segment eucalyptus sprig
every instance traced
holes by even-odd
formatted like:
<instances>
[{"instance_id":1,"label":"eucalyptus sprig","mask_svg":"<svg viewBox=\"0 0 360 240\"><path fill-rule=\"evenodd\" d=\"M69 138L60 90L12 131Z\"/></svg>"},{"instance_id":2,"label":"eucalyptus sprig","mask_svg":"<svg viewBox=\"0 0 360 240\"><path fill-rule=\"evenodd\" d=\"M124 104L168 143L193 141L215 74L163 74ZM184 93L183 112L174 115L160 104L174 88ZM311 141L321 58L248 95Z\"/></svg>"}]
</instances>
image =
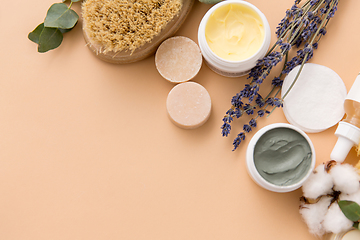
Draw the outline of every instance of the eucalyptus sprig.
<instances>
[{"instance_id":1,"label":"eucalyptus sprig","mask_svg":"<svg viewBox=\"0 0 360 240\"><path fill-rule=\"evenodd\" d=\"M221 127L223 136L229 136L231 129L231 124L235 118L239 118L244 115L251 115L258 114L247 123L243 125L243 131L239 133L233 142L234 150L238 147L241 142L245 140L245 135L257 126L257 118L271 114L275 109L283 106L283 101L296 81L305 63L313 57L313 51L318 48L318 44L320 40L326 33L326 27L336 11L339 0L296 0L292 8L287 10L285 16L278 25L276 33L278 39L274 45L264 57L258 61L256 66L252 68L248 76L250 82L246 84L244 88L231 99L231 107L226 113L223 119L223 123ZM261 85L267 78L274 67L280 62L284 63L283 67L279 74L272 80L272 87L266 97L262 97L259 93ZM281 98L279 96L284 77L294 68L300 64L300 70L286 93ZM295 58L288 59L290 52L295 49L297 49Z\"/></svg>"},{"instance_id":2,"label":"eucalyptus sprig","mask_svg":"<svg viewBox=\"0 0 360 240\"><path fill-rule=\"evenodd\" d=\"M346 217L353 222L354 222L353 227L355 228L360 229L360 225L359 227L360 221L360 205L353 201L343 200L342 200L338 202L340 208Z\"/></svg>"},{"instance_id":3,"label":"eucalyptus sprig","mask_svg":"<svg viewBox=\"0 0 360 240\"><path fill-rule=\"evenodd\" d=\"M65 5L66 0L64 0L60 3L54 3L48 10L44 22L40 24L31 32L28 35L29 40L38 44L38 52L43 53L56 48L59 47L63 40L63 34L73 29L77 23L79 18L78 14L73 10L71 9L73 2L78 2L81 0L71 0L69 6Z\"/></svg>"}]
</instances>

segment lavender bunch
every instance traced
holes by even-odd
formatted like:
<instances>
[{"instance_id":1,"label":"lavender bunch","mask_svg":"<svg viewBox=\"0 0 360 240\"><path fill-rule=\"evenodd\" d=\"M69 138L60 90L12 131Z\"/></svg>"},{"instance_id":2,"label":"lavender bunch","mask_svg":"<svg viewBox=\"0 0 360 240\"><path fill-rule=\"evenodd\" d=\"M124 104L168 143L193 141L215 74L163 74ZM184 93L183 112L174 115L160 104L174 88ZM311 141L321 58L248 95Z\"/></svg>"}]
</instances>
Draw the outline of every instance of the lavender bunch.
<instances>
[{"instance_id":1,"label":"lavender bunch","mask_svg":"<svg viewBox=\"0 0 360 240\"><path fill-rule=\"evenodd\" d=\"M276 29L277 41L271 48L264 58L260 59L248 75L249 83L244 85L244 89L231 98L231 107L226 113L223 119L222 130L222 135L227 137L230 133L231 129L231 124L235 118L239 118L245 115L249 115L253 116L249 122L243 126L243 131L239 133L233 142L233 151L236 150L240 143L245 140L245 135L257 126L257 121L259 117L267 116L277 108L282 107L284 99L295 83L301 71L304 64L313 57L313 51L318 48L318 44L322 36L326 35L326 27L329 21L335 14L339 0L307 0L302 3L302 0L296 0L292 8L287 10L285 16L278 25ZM272 79L272 88L266 97L262 97L259 93L260 87L263 82L268 76L273 68L281 62L283 62L283 67L280 73ZM298 73L288 90L282 97L278 97L284 78L294 67L301 65ZM297 50L295 56L288 60L289 53L295 48Z\"/></svg>"}]
</instances>

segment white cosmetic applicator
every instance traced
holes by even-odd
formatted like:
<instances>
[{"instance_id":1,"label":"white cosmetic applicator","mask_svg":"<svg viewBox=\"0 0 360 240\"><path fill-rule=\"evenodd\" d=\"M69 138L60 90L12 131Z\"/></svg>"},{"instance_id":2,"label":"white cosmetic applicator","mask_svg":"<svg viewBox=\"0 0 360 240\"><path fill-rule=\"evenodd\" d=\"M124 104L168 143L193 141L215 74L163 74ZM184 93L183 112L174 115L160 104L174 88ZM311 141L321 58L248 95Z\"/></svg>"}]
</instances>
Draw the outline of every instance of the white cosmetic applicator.
<instances>
[{"instance_id":1,"label":"white cosmetic applicator","mask_svg":"<svg viewBox=\"0 0 360 240\"><path fill-rule=\"evenodd\" d=\"M306 63L303 68L296 82L284 100L283 111L288 122L298 127L308 133L314 133L323 131L333 126L343 118L345 112L343 107L343 103L347 94L346 88L341 78L334 71L327 67L318 64ZM284 80L282 88L282 97L286 93L296 76L301 66L297 66L290 72Z\"/></svg>"}]
</instances>

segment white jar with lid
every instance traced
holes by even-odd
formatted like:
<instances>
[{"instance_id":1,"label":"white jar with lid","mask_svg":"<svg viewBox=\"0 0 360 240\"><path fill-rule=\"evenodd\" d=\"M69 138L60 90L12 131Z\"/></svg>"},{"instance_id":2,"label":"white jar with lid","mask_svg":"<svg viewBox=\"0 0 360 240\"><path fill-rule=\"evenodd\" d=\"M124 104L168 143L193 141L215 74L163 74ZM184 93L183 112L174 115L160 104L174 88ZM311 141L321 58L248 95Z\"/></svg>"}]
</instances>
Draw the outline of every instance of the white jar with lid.
<instances>
[{"instance_id":1,"label":"white jar with lid","mask_svg":"<svg viewBox=\"0 0 360 240\"><path fill-rule=\"evenodd\" d=\"M216 4L205 14L199 26L198 33L198 43L203 56L209 68L221 75L229 77L237 77L245 75L250 72L250 69L254 67L259 59L265 56L269 48L271 37L270 26L264 14L255 6L245 1L239 0L227 0ZM246 15L252 15L261 28L262 34L261 39L256 35L251 36L254 31L254 22L246 22L252 24L244 24L245 30L239 26L232 28L227 26L234 26L233 22L226 25L226 29L218 24L211 24L212 17L216 14L224 15L225 8L244 9L250 13ZM225 44L222 42L218 43L219 48L236 49L240 49L242 52L240 44L233 48L228 44L233 44L233 40L251 37L256 41L260 41L257 47L253 46L252 51L239 57L240 61L231 57L234 53L232 52L225 56L220 54L210 46L213 40L209 40L209 34L208 32L213 30L220 35L230 37L231 40ZM235 11L229 14L234 14L240 13L242 18L246 14L244 14ZM245 31L242 36L232 36L233 33L242 35L240 34ZM214 30L215 26L219 28L219 29ZM241 41L237 41L235 42L242 44ZM246 33L246 28L250 31ZM222 10L224 12L217 13Z\"/></svg>"},{"instance_id":2,"label":"white jar with lid","mask_svg":"<svg viewBox=\"0 0 360 240\"><path fill-rule=\"evenodd\" d=\"M286 123L273 123L262 128L254 134L248 145L246 153L246 167L251 178L261 187L270 191L279 193L290 192L300 188L310 175L315 167L316 159L315 149L310 139L305 132L293 125Z\"/></svg>"}]
</instances>

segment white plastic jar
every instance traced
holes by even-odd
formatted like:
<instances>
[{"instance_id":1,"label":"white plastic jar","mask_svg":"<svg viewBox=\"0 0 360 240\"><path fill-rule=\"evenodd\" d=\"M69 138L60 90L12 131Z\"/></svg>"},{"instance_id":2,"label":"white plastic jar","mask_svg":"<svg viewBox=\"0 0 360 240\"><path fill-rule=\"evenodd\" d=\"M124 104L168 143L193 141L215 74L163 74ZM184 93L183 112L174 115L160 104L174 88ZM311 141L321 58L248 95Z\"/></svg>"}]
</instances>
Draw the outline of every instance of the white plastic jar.
<instances>
[{"instance_id":1,"label":"white plastic jar","mask_svg":"<svg viewBox=\"0 0 360 240\"><path fill-rule=\"evenodd\" d=\"M239 0L226 0L216 4L211 8L207 12L200 23L198 31L198 43L202 54L208 67L217 73L223 76L230 77L237 77L245 75L249 73L250 71L256 64L259 59L265 56L269 48L271 37L270 27L268 22L265 16L258 8L251 4L245 1ZM219 56L211 49L207 41L206 36L206 29L209 19L214 12L220 8L225 6L229 4L239 5L245 8L251 9L261 19L263 28L264 35L263 40L261 45L255 53L245 59L237 61L233 60L229 60Z\"/></svg>"},{"instance_id":2,"label":"white plastic jar","mask_svg":"<svg viewBox=\"0 0 360 240\"><path fill-rule=\"evenodd\" d=\"M315 166L316 159L314 147L309 137L302 130L295 126L285 123L274 123L261 128L250 140L246 153L246 164L249 175L258 185L270 191L282 193L293 191L301 187L311 174Z\"/></svg>"}]
</instances>

